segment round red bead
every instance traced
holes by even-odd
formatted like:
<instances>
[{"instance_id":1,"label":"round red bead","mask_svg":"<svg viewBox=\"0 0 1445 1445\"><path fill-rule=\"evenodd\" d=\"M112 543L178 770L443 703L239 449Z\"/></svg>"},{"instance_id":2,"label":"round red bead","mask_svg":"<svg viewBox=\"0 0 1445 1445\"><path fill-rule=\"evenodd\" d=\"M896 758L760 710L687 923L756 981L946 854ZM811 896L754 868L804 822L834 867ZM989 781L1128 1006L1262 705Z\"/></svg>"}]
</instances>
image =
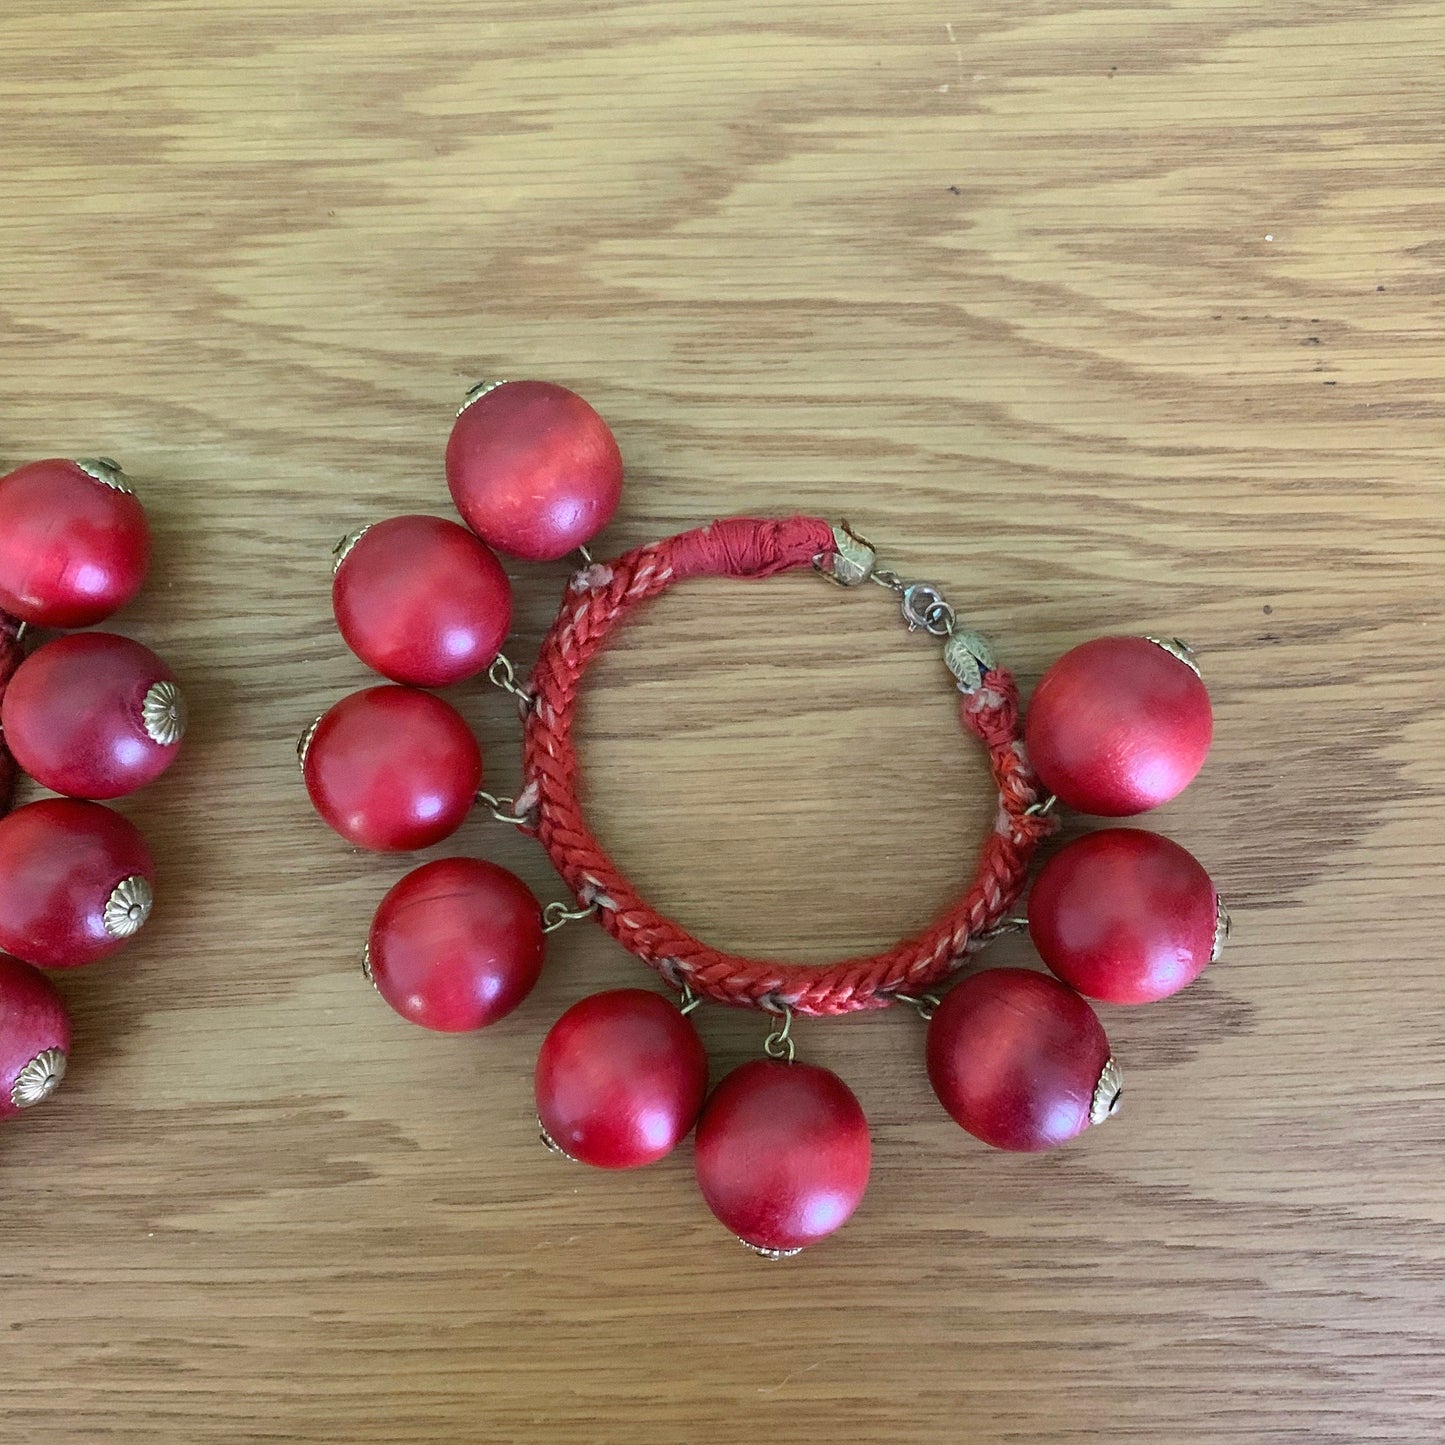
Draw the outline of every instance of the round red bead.
<instances>
[{"instance_id":1,"label":"round red bead","mask_svg":"<svg viewBox=\"0 0 1445 1445\"><path fill-rule=\"evenodd\" d=\"M1212 715L1207 690L1193 668L1159 644L1142 637L1105 637L1080 645L1064 655L1043 675L1028 707L1025 742L1031 763L1045 787L1071 808L1102 816L1125 816L1145 811L1177 797L1201 769L1212 740Z\"/></svg>"},{"instance_id":2,"label":"round red bead","mask_svg":"<svg viewBox=\"0 0 1445 1445\"><path fill-rule=\"evenodd\" d=\"M546 948L542 914L537 900L522 879L494 863L459 856L427 863L407 874L388 891L375 914L368 941L368 970L381 997L402 1017L434 1031L459 1032L480 1029L513 1011L530 992L540 975Z\"/></svg>"},{"instance_id":3,"label":"round red bead","mask_svg":"<svg viewBox=\"0 0 1445 1445\"><path fill-rule=\"evenodd\" d=\"M0 955L0 1119L12 1116L47 1099L63 1078L71 1041L70 1021L62 998L51 981L28 964Z\"/></svg>"},{"instance_id":4,"label":"round red bead","mask_svg":"<svg viewBox=\"0 0 1445 1445\"><path fill-rule=\"evenodd\" d=\"M762 1251L794 1252L827 1236L845 1224L863 1198L870 1173L871 1147L866 1117L855 1095L835 1073L816 1066L757 1059L739 1067L723 1079L708 1100L698 1124L695 1148L696 1175L704 1197L714 1216L745 1243Z\"/></svg>"},{"instance_id":5,"label":"round red bead","mask_svg":"<svg viewBox=\"0 0 1445 1445\"><path fill-rule=\"evenodd\" d=\"M1029 930L1040 956L1053 973L1084 995L1114 1003L1135 1004L1159 1000L1179 991L1197 978L1213 957L1219 913L1217 893L1206 871L1186 849L1169 839L1148 831L1116 828L1097 831L1072 841L1046 863L1033 886L1028 905Z\"/></svg>"},{"instance_id":6,"label":"round red bead","mask_svg":"<svg viewBox=\"0 0 1445 1445\"><path fill-rule=\"evenodd\" d=\"M93 962L121 948L149 917L155 873L152 857L142 835L127 819L95 802L47 798L27 805L0 819L0 947L26 962L49 967L75 967Z\"/></svg>"},{"instance_id":7,"label":"round red bead","mask_svg":"<svg viewBox=\"0 0 1445 1445\"><path fill-rule=\"evenodd\" d=\"M310 730L302 749L303 776L312 802L323 821L355 846L375 851L407 851L428 847L450 836L467 817L482 779L481 749L463 719L448 703L426 692L402 686L382 685L354 693L335 704Z\"/></svg>"},{"instance_id":8,"label":"round red bead","mask_svg":"<svg viewBox=\"0 0 1445 1445\"><path fill-rule=\"evenodd\" d=\"M1071 989L1045 974L1001 967L976 974L957 984L943 999L930 1023L927 1040L927 1067L933 1089L946 1110L964 1129L996 1148L1021 1151L1040 1151L1069 1141L1116 1105L1118 1092L1104 1076L1111 1057L1105 1032L1090 1006Z\"/></svg>"},{"instance_id":9,"label":"round red bead","mask_svg":"<svg viewBox=\"0 0 1445 1445\"><path fill-rule=\"evenodd\" d=\"M171 670L151 650L128 638L106 633L79 633L53 640L35 651L17 670L0 703L0 720L8 746L21 768L44 787L74 797L102 799L123 796L155 780L174 760L184 728L184 707Z\"/></svg>"},{"instance_id":10,"label":"round red bead","mask_svg":"<svg viewBox=\"0 0 1445 1445\"><path fill-rule=\"evenodd\" d=\"M120 473L109 464L51 459L28 464L0 479L0 609L33 624L59 628L87 627L104 619L133 598L144 581L150 558L150 535L144 512L136 497L118 485Z\"/></svg>"},{"instance_id":11,"label":"round red bead","mask_svg":"<svg viewBox=\"0 0 1445 1445\"><path fill-rule=\"evenodd\" d=\"M472 533L454 522L432 516L414 515L391 518L366 528L344 551L333 581L333 606L338 626L349 647L368 666L395 681L425 687L445 687L477 675L495 659L511 626L511 585L492 551Z\"/></svg>"},{"instance_id":12,"label":"round red bead","mask_svg":"<svg viewBox=\"0 0 1445 1445\"><path fill-rule=\"evenodd\" d=\"M504 382L478 396L457 417L447 446L446 473L453 500L464 519L485 542L510 555L536 561L554 560L585 544L610 521L620 501L623 471L619 448L607 424L587 402L562 386L540 381Z\"/></svg>"},{"instance_id":13,"label":"round red bead","mask_svg":"<svg viewBox=\"0 0 1445 1445\"><path fill-rule=\"evenodd\" d=\"M538 1121L551 1143L573 1159L602 1168L627 1169L646 1165L666 1156L693 1127L707 1091L707 1058L696 1030L675 1004L659 995L640 989L621 989L590 996L573 1005L557 1020L542 1044L534 1074Z\"/></svg>"}]
</instances>

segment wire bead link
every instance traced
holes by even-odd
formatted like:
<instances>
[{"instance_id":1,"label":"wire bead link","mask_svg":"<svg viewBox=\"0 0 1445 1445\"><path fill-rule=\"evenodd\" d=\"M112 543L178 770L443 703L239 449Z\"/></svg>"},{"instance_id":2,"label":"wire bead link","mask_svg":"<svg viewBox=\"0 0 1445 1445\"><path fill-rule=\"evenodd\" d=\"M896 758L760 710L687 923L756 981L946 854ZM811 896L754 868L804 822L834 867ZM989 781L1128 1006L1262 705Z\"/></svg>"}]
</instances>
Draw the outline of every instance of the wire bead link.
<instances>
[{"instance_id":1,"label":"wire bead link","mask_svg":"<svg viewBox=\"0 0 1445 1445\"><path fill-rule=\"evenodd\" d=\"M543 909L544 932L549 934L555 932L570 923L591 917L598 911L599 903L595 901L581 908L574 908L564 901L557 900L547 903Z\"/></svg>"},{"instance_id":2,"label":"wire bead link","mask_svg":"<svg viewBox=\"0 0 1445 1445\"><path fill-rule=\"evenodd\" d=\"M793 1063L795 1056L795 1045L790 1033L794 1016L790 1005L782 1003L780 1020L765 1038L763 1048L767 1057Z\"/></svg>"},{"instance_id":3,"label":"wire bead link","mask_svg":"<svg viewBox=\"0 0 1445 1445\"><path fill-rule=\"evenodd\" d=\"M517 800L509 795L496 796L485 790L478 790L474 797L477 804L487 808L493 818L497 821L522 828L531 826L531 818L526 814L517 812Z\"/></svg>"}]
</instances>

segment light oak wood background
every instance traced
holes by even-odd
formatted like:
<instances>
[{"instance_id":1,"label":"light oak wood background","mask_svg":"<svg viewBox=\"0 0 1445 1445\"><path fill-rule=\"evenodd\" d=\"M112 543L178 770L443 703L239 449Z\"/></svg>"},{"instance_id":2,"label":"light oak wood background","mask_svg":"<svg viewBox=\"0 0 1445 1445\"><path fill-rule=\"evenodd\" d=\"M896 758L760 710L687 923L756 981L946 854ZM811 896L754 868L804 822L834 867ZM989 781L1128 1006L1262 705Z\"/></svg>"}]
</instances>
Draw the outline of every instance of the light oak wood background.
<instances>
[{"instance_id":1,"label":"light oak wood background","mask_svg":"<svg viewBox=\"0 0 1445 1445\"><path fill-rule=\"evenodd\" d=\"M1441 717L1444 12L1436 0L1200 0L1190 3L437 0L400 4L7 0L0 22L0 459L114 453L138 479L159 539L151 588L118 624L171 657L195 706L185 761L126 808L155 842L162 877L155 921L128 954L63 982L79 1025L72 1076L56 1101L0 1134L0 1437L7 1441L1221 1442L1436 1442L1445 1436ZM350 526L402 510L447 511L441 448L465 385L489 374L548 376L581 389L616 426L630 474L612 550L729 512L795 509L852 517L903 571L937 580L1029 684L1069 644L1111 630L1181 633L1198 645L1217 706L1217 746L1198 784L1154 821L1201 857L1235 906L1229 959L1172 1002L1104 1015L1129 1083L1122 1118L1050 1158L992 1154L943 1117L921 1073L922 1026L902 1012L799 1027L801 1050L851 1081L876 1131L874 1185L846 1232L787 1266L754 1260L713 1223L694 1191L689 1150L637 1176L595 1175L548 1158L534 1141L529 1076L539 1036L567 1002L644 975L595 928L560 934L546 979L520 1013L479 1037L431 1037L390 1016L356 971L369 912L412 859L354 856L309 813L291 751L300 724L367 678L330 626L328 548ZM992 805L934 652L902 631L883 592L848 597L806 578L695 586L667 598L599 668L585 730L599 832L658 899L715 941L810 960L882 944L938 909L969 869ZM517 779L517 731L504 697L459 689L502 791ZM479 816L451 846L500 859L557 896L536 848ZM564 572L518 565L517 660L531 658ZM719 1072L757 1050L761 1021L708 1008L698 1020ZM1016 938L990 961L1030 961Z\"/></svg>"}]
</instances>

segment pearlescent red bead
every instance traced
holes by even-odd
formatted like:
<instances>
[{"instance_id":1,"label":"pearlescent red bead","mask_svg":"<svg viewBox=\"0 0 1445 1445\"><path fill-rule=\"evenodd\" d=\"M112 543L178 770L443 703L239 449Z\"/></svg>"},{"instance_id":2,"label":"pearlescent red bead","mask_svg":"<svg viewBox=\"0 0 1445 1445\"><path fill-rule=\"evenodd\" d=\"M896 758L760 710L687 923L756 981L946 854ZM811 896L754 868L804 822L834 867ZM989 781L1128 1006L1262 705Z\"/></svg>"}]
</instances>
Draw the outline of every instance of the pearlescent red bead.
<instances>
[{"instance_id":1,"label":"pearlescent red bead","mask_svg":"<svg viewBox=\"0 0 1445 1445\"><path fill-rule=\"evenodd\" d=\"M20 767L44 787L73 797L101 799L121 797L155 780L174 761L184 729L184 705L171 670L154 652L129 638L99 632L68 635L45 644L24 661L5 691L0 710L5 739Z\"/></svg>"},{"instance_id":2,"label":"pearlescent red bead","mask_svg":"<svg viewBox=\"0 0 1445 1445\"><path fill-rule=\"evenodd\" d=\"M52 982L30 965L0 954L0 1120L18 1114L49 1097L63 1077L70 1048L71 1028L64 1002Z\"/></svg>"},{"instance_id":3,"label":"pearlescent red bead","mask_svg":"<svg viewBox=\"0 0 1445 1445\"><path fill-rule=\"evenodd\" d=\"M1169 839L1148 831L1116 828L1097 831L1072 841L1046 863L1034 884L1028 904L1029 930L1041 958L1056 976L1086 996L1118 1004L1142 1004L1167 997L1193 982L1212 959L1219 917L1217 893L1206 871L1186 849Z\"/></svg>"},{"instance_id":4,"label":"pearlescent red bead","mask_svg":"<svg viewBox=\"0 0 1445 1445\"><path fill-rule=\"evenodd\" d=\"M843 1226L863 1199L871 1168L871 1146L866 1118L856 1097L838 1075L818 1066L757 1059L739 1067L723 1079L708 1100L698 1124L695 1146L696 1175L706 1203L719 1221L745 1243L759 1250L791 1252L816 1242Z\"/></svg>"},{"instance_id":5,"label":"pearlescent red bead","mask_svg":"<svg viewBox=\"0 0 1445 1445\"><path fill-rule=\"evenodd\" d=\"M541 972L545 949L543 917L537 900L521 878L494 863L459 856L427 863L403 877L385 896L375 914L368 941L368 968L378 993L401 1017L434 1031L459 1032L479 1029L509 1014L530 993Z\"/></svg>"},{"instance_id":6,"label":"pearlescent red bead","mask_svg":"<svg viewBox=\"0 0 1445 1445\"><path fill-rule=\"evenodd\" d=\"M482 780L482 758L478 743L457 711L441 699L410 687L383 685L353 693L335 704L313 727L303 745L303 775L312 803L324 821L351 844L374 851L406 851L429 847L452 834L466 818Z\"/></svg>"},{"instance_id":7,"label":"pearlescent red bead","mask_svg":"<svg viewBox=\"0 0 1445 1445\"><path fill-rule=\"evenodd\" d=\"M928 1028L927 1069L934 1091L946 1110L964 1129L996 1148L1036 1152L1067 1142L1117 1106L1118 1089L1104 1071L1111 1062L1107 1036L1090 1006L1073 990L1047 975L1020 969L998 967L964 979L943 998Z\"/></svg>"},{"instance_id":8,"label":"pearlescent red bead","mask_svg":"<svg viewBox=\"0 0 1445 1445\"><path fill-rule=\"evenodd\" d=\"M96 802L46 798L19 808L0 820L0 947L18 958L43 967L76 967L94 962L121 948L149 917L155 873L152 857L141 833L125 818Z\"/></svg>"},{"instance_id":9,"label":"pearlescent red bead","mask_svg":"<svg viewBox=\"0 0 1445 1445\"><path fill-rule=\"evenodd\" d=\"M1070 808L1102 816L1126 816L1146 811L1176 797L1198 773L1209 751L1213 726L1208 693L1193 667L1147 638L1118 636L1096 639L1072 649L1051 666L1039 683L1027 710L1026 745L1030 760L1044 786Z\"/></svg>"},{"instance_id":10,"label":"pearlescent red bead","mask_svg":"<svg viewBox=\"0 0 1445 1445\"><path fill-rule=\"evenodd\" d=\"M28 463L0 480L0 609L35 625L59 628L87 627L104 619L134 598L144 581L150 558L150 535L144 512L135 496L117 486L121 473L107 464L53 459ZM85 466L113 480L108 482L88 473Z\"/></svg>"},{"instance_id":11,"label":"pearlescent red bead","mask_svg":"<svg viewBox=\"0 0 1445 1445\"><path fill-rule=\"evenodd\" d=\"M499 384L466 406L455 422L446 451L446 474L454 503L470 527L488 544L509 554L532 561L554 560L585 544L611 520L620 501L623 472L621 456L613 434L598 413L578 395L558 385L537 381L515 381Z\"/></svg>"},{"instance_id":12,"label":"pearlescent red bead","mask_svg":"<svg viewBox=\"0 0 1445 1445\"><path fill-rule=\"evenodd\" d=\"M629 1169L649 1164L668 1154L693 1127L707 1090L707 1058L693 1025L670 1000L641 989L624 989L595 994L573 1005L557 1020L542 1044L535 1071L536 1106L540 1125L557 1148L576 1160L602 1168Z\"/></svg>"},{"instance_id":13,"label":"pearlescent red bead","mask_svg":"<svg viewBox=\"0 0 1445 1445\"><path fill-rule=\"evenodd\" d=\"M439 688L463 681L487 668L501 648L511 624L511 584L492 551L471 532L456 523L432 516L411 515L391 518L366 528L349 546L338 565L333 584L333 606L338 626L349 647L367 666L399 683Z\"/></svg>"}]
</instances>

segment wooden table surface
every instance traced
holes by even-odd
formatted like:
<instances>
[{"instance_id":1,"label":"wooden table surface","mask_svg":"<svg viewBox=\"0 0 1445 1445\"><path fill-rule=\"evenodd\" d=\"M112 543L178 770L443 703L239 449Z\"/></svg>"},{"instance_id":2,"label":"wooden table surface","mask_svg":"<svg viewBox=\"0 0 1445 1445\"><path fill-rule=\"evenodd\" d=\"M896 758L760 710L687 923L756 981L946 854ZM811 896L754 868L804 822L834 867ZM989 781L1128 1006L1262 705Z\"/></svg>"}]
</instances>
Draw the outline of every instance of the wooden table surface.
<instances>
[{"instance_id":1,"label":"wooden table surface","mask_svg":"<svg viewBox=\"0 0 1445 1445\"><path fill-rule=\"evenodd\" d=\"M78 1019L73 1073L59 1097L0 1136L0 1439L11 1441L1153 1442L1438 1442L1445 1434L1445 1185L1442 1181L1442 488L1442 8L1431 0L910 3L212 0L8 0L0 27L0 461L110 452L138 479L159 539L152 586L118 624L171 657L194 703L188 754L162 783L124 805L155 843L162 877L154 922L123 957L62 981ZM520 1012L479 1037L430 1036L392 1017L358 975L358 951L375 901L413 860L354 855L311 815L291 753L299 725L368 678L330 625L328 549L343 530L397 511L447 511L441 449L463 388L494 374L550 376L587 394L620 435L630 486L603 547L616 549L726 513L795 509L851 517L907 573L936 580L1029 684L1068 645L1113 630L1184 635L1198 646L1217 707L1215 752L1195 787L1157 817L1219 880L1238 925L1228 959L1171 1002L1103 1013L1130 1085L1122 1118L1047 1158L991 1153L944 1118L921 1072L922 1025L905 1011L798 1025L803 1056L839 1069L867 1107L876 1143L870 1196L841 1236L785 1266L746 1255L704 1211L689 1151L637 1175L597 1175L547 1157L535 1143L529 1075L540 1034L569 1001L645 975L591 925L559 934L546 978ZM765 584L695 584L662 602L600 667L584 720L592 814L622 864L705 938L781 957L820 959L882 944L930 917L968 869L993 807L932 649L904 633L883 592L850 597L802 576ZM519 771L515 720L498 692L459 689L502 791ZM445 851L484 852L560 896L534 845L479 815ZM517 564L517 660L533 655L565 572ZM698 1018L718 1072L758 1050L761 1020L709 1007ZM989 961L1031 962L1012 938Z\"/></svg>"}]
</instances>

